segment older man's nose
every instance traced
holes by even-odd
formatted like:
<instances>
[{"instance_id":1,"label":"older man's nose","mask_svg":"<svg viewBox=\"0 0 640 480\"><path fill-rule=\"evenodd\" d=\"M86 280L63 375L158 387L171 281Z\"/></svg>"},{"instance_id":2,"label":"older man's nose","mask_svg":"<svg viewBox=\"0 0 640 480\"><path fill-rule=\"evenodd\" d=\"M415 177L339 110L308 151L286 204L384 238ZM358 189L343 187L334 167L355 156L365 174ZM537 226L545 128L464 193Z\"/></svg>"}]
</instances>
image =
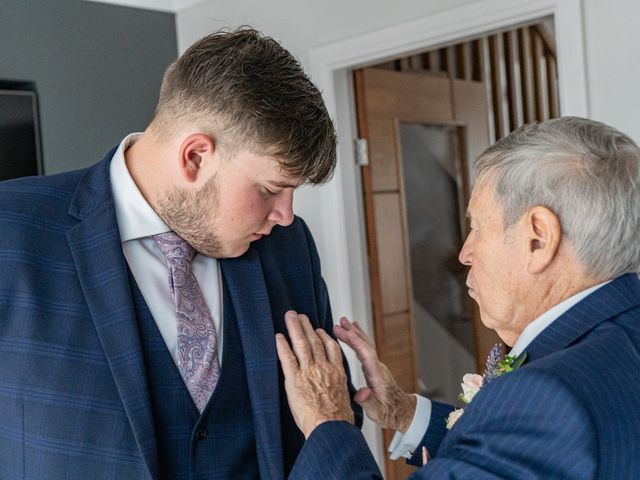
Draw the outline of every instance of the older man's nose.
<instances>
[{"instance_id":1,"label":"older man's nose","mask_svg":"<svg viewBox=\"0 0 640 480\"><path fill-rule=\"evenodd\" d=\"M461 263L467 266L471 266L472 250L471 242L468 236L465 241L461 250L458 258Z\"/></svg>"}]
</instances>

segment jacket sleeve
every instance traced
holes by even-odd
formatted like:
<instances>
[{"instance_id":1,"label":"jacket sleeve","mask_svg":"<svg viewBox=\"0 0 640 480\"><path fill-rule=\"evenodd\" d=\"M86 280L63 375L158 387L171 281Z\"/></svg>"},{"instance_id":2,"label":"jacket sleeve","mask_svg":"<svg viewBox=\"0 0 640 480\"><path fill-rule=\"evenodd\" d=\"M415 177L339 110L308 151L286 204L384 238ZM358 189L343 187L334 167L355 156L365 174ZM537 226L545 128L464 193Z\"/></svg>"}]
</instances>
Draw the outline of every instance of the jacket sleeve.
<instances>
[{"instance_id":1,"label":"jacket sleeve","mask_svg":"<svg viewBox=\"0 0 640 480\"><path fill-rule=\"evenodd\" d=\"M328 480L382 480L382 476L360 430L347 422L341 421L332 421L321 424L313 431L305 443L288 478L290 480L315 480L319 479Z\"/></svg>"},{"instance_id":2,"label":"jacket sleeve","mask_svg":"<svg viewBox=\"0 0 640 480\"><path fill-rule=\"evenodd\" d=\"M431 401L431 415L429 419L429 425L421 442L415 450L411 458L406 462L415 466L422 466L422 447L426 447L430 458L437 456L437 453L447 431L446 426L446 420L450 412L454 410L453 406L435 401Z\"/></svg>"},{"instance_id":3,"label":"jacket sleeve","mask_svg":"<svg viewBox=\"0 0 640 480\"><path fill-rule=\"evenodd\" d=\"M534 371L527 372L523 369L504 378L495 381L477 396L443 441L437 456L411 476L410 480L521 480L548 479L581 480L595 478L598 452L597 440L591 416L578 397L568 386L554 376ZM327 422L316 429L305 443L290 477L294 480L317 478L336 479L369 480L382 478L375 462L360 432L346 422Z\"/></svg>"}]
</instances>

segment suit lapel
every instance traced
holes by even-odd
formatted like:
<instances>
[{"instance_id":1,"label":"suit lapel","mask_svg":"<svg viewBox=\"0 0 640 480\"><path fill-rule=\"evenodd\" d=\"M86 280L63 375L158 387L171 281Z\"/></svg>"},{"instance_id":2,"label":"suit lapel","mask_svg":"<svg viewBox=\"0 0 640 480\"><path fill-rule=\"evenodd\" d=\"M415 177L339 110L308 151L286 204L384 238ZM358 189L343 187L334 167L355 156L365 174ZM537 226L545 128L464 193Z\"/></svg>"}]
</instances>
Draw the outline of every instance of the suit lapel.
<instances>
[{"instance_id":1,"label":"suit lapel","mask_svg":"<svg viewBox=\"0 0 640 480\"><path fill-rule=\"evenodd\" d=\"M528 357L527 362L536 360L570 345L601 323L632 308L637 307L640 303L640 281L636 274L627 274L617 278L597 290L571 308L540 333L526 349Z\"/></svg>"},{"instance_id":2,"label":"suit lapel","mask_svg":"<svg viewBox=\"0 0 640 480\"><path fill-rule=\"evenodd\" d=\"M281 436L278 370L272 314L259 256L257 250L251 249L240 258L221 260L221 267L224 280L229 292L239 331L245 359L250 398L254 419L257 449L261 478L279 480L284 478L283 454Z\"/></svg>"},{"instance_id":3,"label":"suit lapel","mask_svg":"<svg viewBox=\"0 0 640 480\"><path fill-rule=\"evenodd\" d=\"M125 259L122 250L109 179L109 161L113 153L112 151L104 161L88 170L81 180L68 213L80 219L79 223L67 232L67 238L82 289L99 338L139 448L143 456L152 478L157 477L157 452L141 346L129 284Z\"/></svg>"}]
</instances>

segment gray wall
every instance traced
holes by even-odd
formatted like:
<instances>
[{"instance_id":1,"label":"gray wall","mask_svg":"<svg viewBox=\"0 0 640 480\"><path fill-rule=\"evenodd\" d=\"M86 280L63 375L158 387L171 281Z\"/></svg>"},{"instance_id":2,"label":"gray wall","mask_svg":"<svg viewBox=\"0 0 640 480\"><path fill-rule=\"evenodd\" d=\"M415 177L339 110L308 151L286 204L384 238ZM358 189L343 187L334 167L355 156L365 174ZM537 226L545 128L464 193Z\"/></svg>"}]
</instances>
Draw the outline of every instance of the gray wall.
<instances>
[{"instance_id":1,"label":"gray wall","mask_svg":"<svg viewBox=\"0 0 640 480\"><path fill-rule=\"evenodd\" d=\"M164 70L178 56L174 14L73 0L0 0L0 81L27 81L35 83L39 98L41 138L45 173L49 174L88 166L99 160L129 132L143 130L152 116Z\"/></svg>"}]
</instances>

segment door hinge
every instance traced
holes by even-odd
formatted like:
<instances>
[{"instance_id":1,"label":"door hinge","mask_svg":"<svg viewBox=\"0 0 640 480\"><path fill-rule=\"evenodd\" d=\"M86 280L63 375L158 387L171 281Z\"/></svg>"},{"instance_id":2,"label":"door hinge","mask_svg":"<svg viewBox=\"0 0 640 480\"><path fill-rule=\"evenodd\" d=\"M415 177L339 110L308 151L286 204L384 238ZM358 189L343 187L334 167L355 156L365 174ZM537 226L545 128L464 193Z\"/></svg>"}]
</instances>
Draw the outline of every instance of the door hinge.
<instances>
[{"instance_id":1,"label":"door hinge","mask_svg":"<svg viewBox=\"0 0 640 480\"><path fill-rule=\"evenodd\" d=\"M359 138L355 140L355 148L356 164L359 166L364 166L369 165L368 146L367 139L363 138Z\"/></svg>"}]
</instances>

